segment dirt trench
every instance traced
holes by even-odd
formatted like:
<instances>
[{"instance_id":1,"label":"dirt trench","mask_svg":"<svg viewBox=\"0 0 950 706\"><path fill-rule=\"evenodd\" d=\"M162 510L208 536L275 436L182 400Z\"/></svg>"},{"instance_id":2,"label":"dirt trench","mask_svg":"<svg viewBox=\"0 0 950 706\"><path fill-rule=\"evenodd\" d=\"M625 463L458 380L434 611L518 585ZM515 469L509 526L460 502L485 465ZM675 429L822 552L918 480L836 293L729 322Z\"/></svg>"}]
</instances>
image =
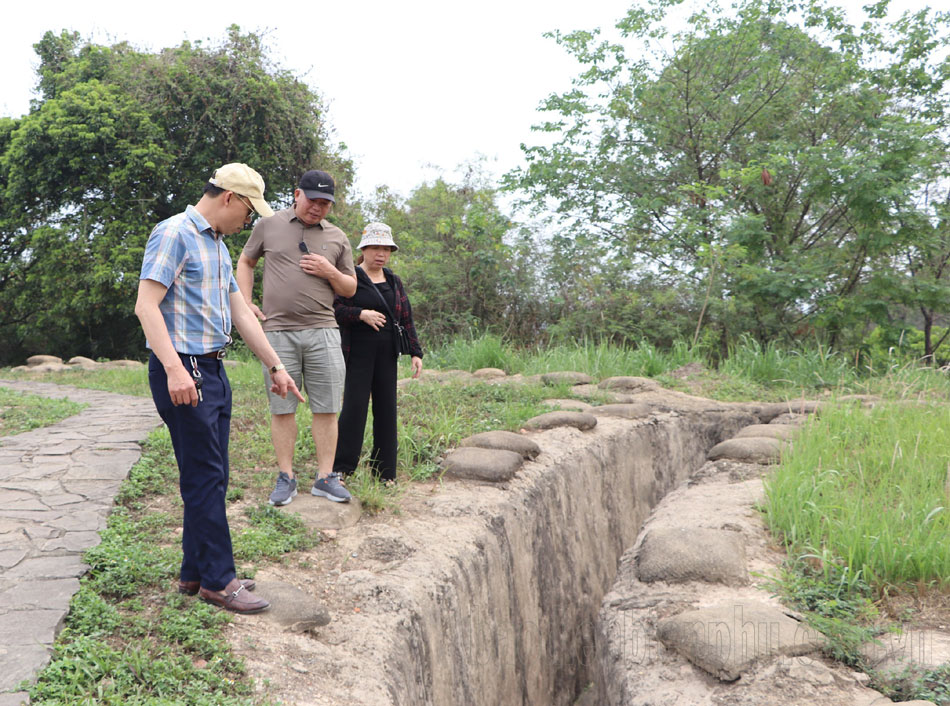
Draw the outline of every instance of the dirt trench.
<instances>
[{"instance_id":1,"label":"dirt trench","mask_svg":"<svg viewBox=\"0 0 950 706\"><path fill-rule=\"evenodd\" d=\"M598 611L616 576L619 557L634 543L653 506L704 463L709 448L756 420L754 408L708 403L705 409L658 411L650 418L635 421L602 416L591 432L564 427L530 435L543 451L505 485L447 481L430 489L410 491L403 514L380 521L365 520L336 534L333 551L325 546L314 552L312 567L275 569L259 574L259 582L280 578L329 602L332 623L309 634L277 633L252 617L237 618L231 640L268 697L292 704L429 705L461 704L559 706L572 704L596 673L594 641Z\"/></svg>"}]
</instances>

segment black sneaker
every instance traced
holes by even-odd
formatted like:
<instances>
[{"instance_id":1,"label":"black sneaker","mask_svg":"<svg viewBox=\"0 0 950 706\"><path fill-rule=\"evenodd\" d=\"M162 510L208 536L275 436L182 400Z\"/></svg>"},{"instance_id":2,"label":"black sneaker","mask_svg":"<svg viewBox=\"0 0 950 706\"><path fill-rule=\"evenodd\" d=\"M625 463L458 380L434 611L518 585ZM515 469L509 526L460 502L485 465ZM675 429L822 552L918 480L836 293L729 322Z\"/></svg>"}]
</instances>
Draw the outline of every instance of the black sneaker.
<instances>
[{"instance_id":1,"label":"black sneaker","mask_svg":"<svg viewBox=\"0 0 950 706\"><path fill-rule=\"evenodd\" d=\"M281 506L291 503L293 497L297 495L297 482L295 478L291 478L286 472L279 472L275 488L269 498L270 505Z\"/></svg>"},{"instance_id":2,"label":"black sneaker","mask_svg":"<svg viewBox=\"0 0 950 706\"><path fill-rule=\"evenodd\" d=\"M311 495L324 497L335 502L350 502L351 495L340 482L340 474L336 472L332 472L325 478L317 478L311 490Z\"/></svg>"}]
</instances>

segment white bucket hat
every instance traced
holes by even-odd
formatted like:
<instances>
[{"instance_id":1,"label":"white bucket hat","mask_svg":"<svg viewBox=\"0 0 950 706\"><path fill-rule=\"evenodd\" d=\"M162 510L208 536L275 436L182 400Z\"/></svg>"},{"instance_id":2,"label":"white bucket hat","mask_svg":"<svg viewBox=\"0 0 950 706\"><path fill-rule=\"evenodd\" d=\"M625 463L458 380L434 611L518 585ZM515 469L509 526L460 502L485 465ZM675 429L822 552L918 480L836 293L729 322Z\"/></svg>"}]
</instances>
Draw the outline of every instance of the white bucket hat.
<instances>
[{"instance_id":1,"label":"white bucket hat","mask_svg":"<svg viewBox=\"0 0 950 706\"><path fill-rule=\"evenodd\" d=\"M389 246L394 251L398 250L398 246L394 242L390 226L380 222L373 222L366 226L362 234L362 238L357 248L361 250L365 247L370 246Z\"/></svg>"}]
</instances>

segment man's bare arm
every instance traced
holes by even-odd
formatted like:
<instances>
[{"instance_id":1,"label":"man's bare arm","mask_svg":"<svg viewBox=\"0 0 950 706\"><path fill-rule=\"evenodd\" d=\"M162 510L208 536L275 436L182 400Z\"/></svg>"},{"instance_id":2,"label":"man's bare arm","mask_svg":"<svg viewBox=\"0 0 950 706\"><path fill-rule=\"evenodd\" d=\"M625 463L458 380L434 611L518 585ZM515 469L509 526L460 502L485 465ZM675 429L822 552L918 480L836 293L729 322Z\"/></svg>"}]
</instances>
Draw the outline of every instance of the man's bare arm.
<instances>
[{"instance_id":1,"label":"man's bare arm","mask_svg":"<svg viewBox=\"0 0 950 706\"><path fill-rule=\"evenodd\" d=\"M260 321L264 321L266 317L262 311L252 300L254 280L254 272L258 259L252 259L242 253L239 258L237 265L236 280L241 293L249 308Z\"/></svg>"},{"instance_id":2,"label":"man's bare arm","mask_svg":"<svg viewBox=\"0 0 950 706\"><path fill-rule=\"evenodd\" d=\"M135 314L139 319L146 337L153 351L164 367L168 381L168 389L173 405L189 404L195 407L198 403L198 396L194 381L182 363L177 351L173 347L165 322L160 310L159 305L165 296L167 289L163 284L154 280L144 279L139 282L138 296L135 306Z\"/></svg>"},{"instance_id":3,"label":"man's bare arm","mask_svg":"<svg viewBox=\"0 0 950 706\"><path fill-rule=\"evenodd\" d=\"M246 344L269 370L280 363L280 359L269 343L257 319L245 302L243 296L239 291L230 295L233 322ZM291 391L301 402L305 401L289 374L282 369L271 374L272 385L271 390L282 397L286 396Z\"/></svg>"}]
</instances>

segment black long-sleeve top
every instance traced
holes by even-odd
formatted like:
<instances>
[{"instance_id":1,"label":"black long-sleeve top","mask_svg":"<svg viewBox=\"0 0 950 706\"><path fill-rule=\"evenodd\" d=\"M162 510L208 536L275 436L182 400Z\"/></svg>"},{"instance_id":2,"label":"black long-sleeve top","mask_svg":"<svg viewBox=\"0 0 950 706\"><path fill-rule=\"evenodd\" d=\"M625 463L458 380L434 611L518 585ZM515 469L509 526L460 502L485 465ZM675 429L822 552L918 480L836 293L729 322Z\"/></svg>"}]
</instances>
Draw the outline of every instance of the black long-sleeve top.
<instances>
[{"instance_id":1,"label":"black long-sleeve top","mask_svg":"<svg viewBox=\"0 0 950 706\"><path fill-rule=\"evenodd\" d=\"M357 290L352 297L336 296L334 300L335 316L341 331L341 342L344 355L350 352L351 331L358 330L375 333L374 329L359 318L364 308L379 311L387 316L387 327L379 332L394 335L389 324L389 315L375 291L375 286L361 267L356 267L357 281ZM395 305L393 312L396 319L407 331L410 343L410 355L422 358L423 352L413 322L411 306L401 279L388 268L383 268L384 274L395 295Z\"/></svg>"}]
</instances>

